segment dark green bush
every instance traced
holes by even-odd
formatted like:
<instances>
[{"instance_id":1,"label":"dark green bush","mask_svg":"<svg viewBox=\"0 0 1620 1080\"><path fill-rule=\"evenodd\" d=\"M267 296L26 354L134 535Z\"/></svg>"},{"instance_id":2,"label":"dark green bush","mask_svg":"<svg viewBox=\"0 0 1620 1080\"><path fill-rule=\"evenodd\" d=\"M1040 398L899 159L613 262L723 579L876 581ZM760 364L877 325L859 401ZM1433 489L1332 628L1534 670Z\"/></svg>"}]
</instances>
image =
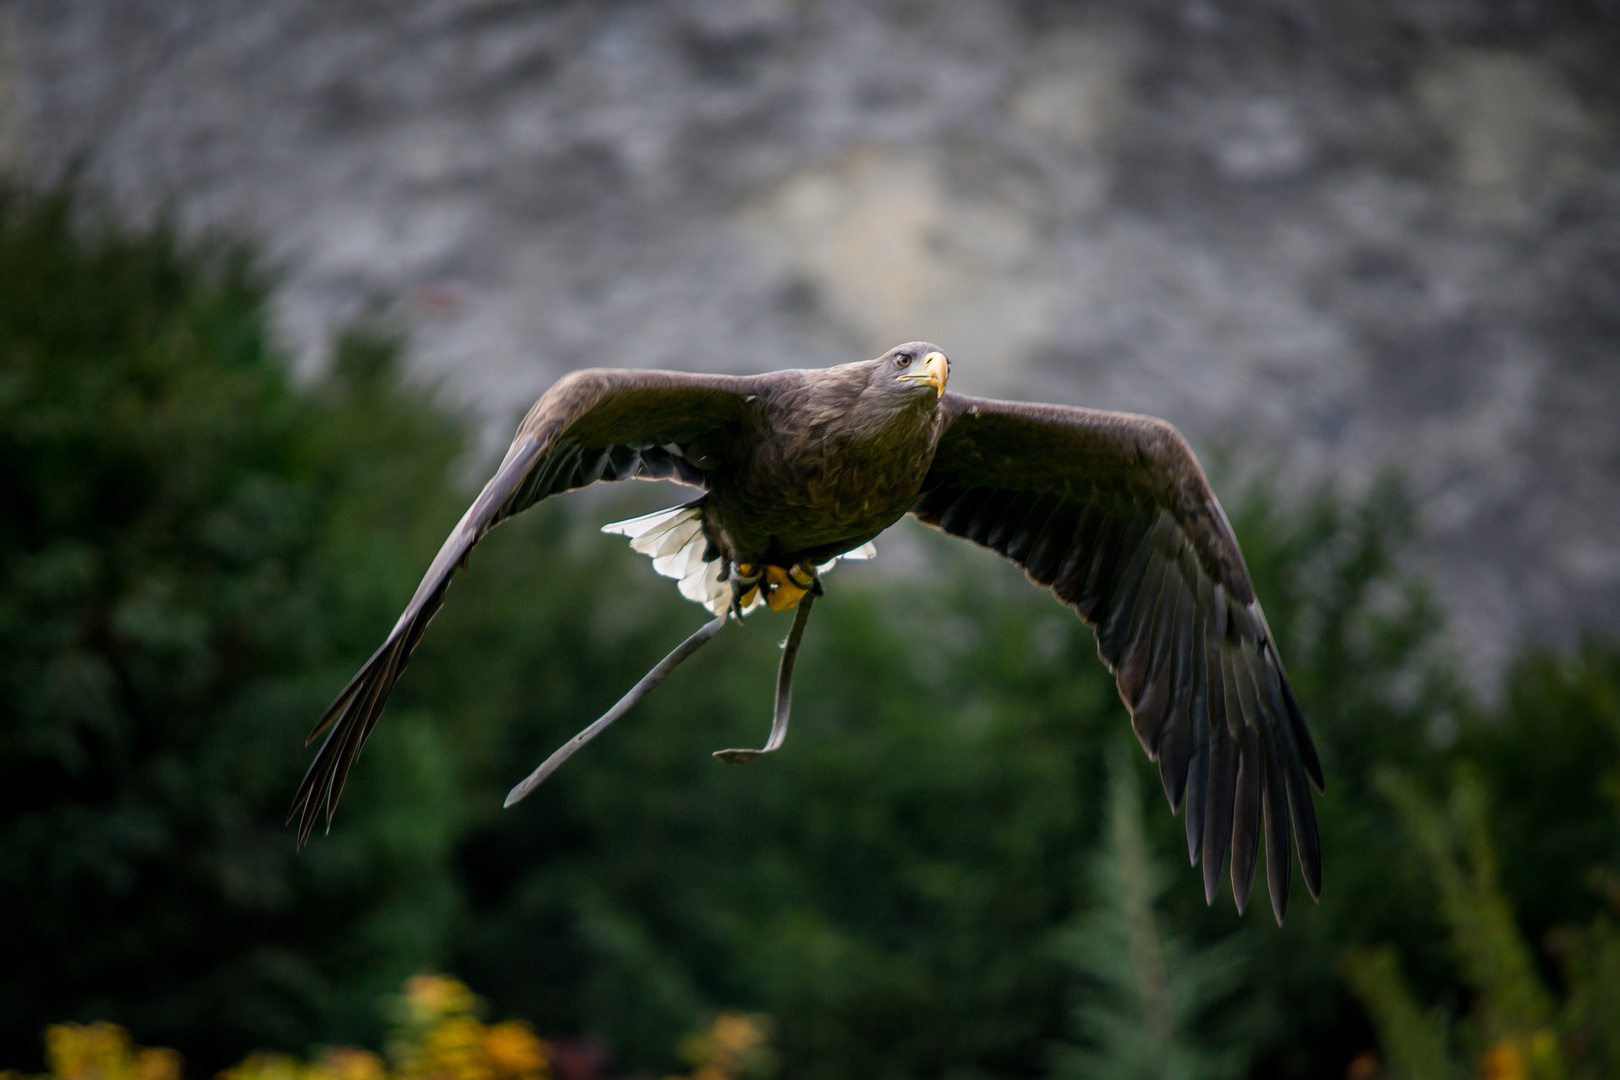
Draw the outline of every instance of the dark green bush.
<instances>
[{"instance_id":1,"label":"dark green bush","mask_svg":"<svg viewBox=\"0 0 1620 1080\"><path fill-rule=\"evenodd\" d=\"M97 221L68 197L0 197L0 731L0 902L7 943L0 971L0 1054L16 1065L36 1059L40 1027L49 1020L110 1018L150 1041L179 1043L202 1066L231 1060L246 1045L297 1046L373 1023L373 997L438 955L456 895L447 857L454 786L433 724L403 715L345 808L344 829L301 857L280 822L304 761L300 738L352 656L384 628L450 507L446 464L460 446L459 430L374 363L391 349L353 337L341 346L336 378L316 388L293 387L265 332L266 285L243 252L223 245L182 246L167 229L131 233Z\"/></svg>"}]
</instances>

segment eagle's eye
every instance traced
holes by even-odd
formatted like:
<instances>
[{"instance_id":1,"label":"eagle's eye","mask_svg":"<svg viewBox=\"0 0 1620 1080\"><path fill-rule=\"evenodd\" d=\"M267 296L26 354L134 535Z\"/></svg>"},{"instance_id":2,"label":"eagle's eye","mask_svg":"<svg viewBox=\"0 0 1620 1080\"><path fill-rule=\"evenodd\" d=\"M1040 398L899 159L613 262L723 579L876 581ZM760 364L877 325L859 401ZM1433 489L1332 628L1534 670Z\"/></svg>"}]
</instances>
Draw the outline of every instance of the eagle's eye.
<instances>
[{"instance_id":1,"label":"eagle's eye","mask_svg":"<svg viewBox=\"0 0 1620 1080\"><path fill-rule=\"evenodd\" d=\"M912 357L908 355L902 354L895 357L895 362L898 367L905 368L912 362Z\"/></svg>"}]
</instances>

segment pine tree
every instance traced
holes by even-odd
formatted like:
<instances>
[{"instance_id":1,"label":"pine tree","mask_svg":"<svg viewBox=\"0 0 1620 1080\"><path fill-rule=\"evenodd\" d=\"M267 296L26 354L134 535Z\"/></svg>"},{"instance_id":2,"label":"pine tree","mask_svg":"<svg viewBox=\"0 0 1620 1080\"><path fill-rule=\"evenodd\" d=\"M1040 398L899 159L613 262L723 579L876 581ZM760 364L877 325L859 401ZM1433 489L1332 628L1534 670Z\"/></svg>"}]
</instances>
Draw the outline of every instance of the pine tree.
<instances>
[{"instance_id":1,"label":"pine tree","mask_svg":"<svg viewBox=\"0 0 1620 1080\"><path fill-rule=\"evenodd\" d=\"M1076 1010L1076 1032L1083 1044L1061 1050L1056 1074L1064 1080L1218 1080L1239 1075L1247 1063L1249 1049L1241 1044L1215 1050L1198 1033L1212 1009L1230 997L1243 981L1240 941L1234 937L1210 947L1196 947L1163 931L1157 908L1167 874L1147 842L1143 824L1140 785L1129 745L1116 744L1109 759L1109 817L1104 841L1094 860L1091 883L1100 903L1060 938L1059 953L1085 981L1082 1000Z\"/></svg>"}]
</instances>

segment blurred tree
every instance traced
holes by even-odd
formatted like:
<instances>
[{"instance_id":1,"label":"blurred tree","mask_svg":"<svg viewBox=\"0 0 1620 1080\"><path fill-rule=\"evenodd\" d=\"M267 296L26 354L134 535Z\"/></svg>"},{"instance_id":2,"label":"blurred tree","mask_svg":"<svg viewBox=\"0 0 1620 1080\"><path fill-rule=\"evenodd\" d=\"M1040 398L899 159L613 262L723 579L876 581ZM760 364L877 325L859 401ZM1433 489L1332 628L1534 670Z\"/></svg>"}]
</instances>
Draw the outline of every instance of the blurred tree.
<instances>
[{"instance_id":1,"label":"blurred tree","mask_svg":"<svg viewBox=\"0 0 1620 1080\"><path fill-rule=\"evenodd\" d=\"M1233 935L1215 945L1198 948L1165 933L1157 906L1165 887L1166 871L1147 843L1134 749L1117 740L1109 758L1108 830L1092 871L1093 905L1076 927L1063 933L1058 940L1060 954L1084 980L1075 1020L1084 1046L1066 1049L1059 1057L1057 1075L1068 1080L1217 1080L1242 1074L1253 1049L1232 1031L1212 1040L1204 1030L1211 1009L1233 995L1242 985L1246 935Z\"/></svg>"},{"instance_id":2,"label":"blurred tree","mask_svg":"<svg viewBox=\"0 0 1620 1080\"><path fill-rule=\"evenodd\" d=\"M610 1042L629 1066L649 1065L706 1010L733 1004L777 1016L784 1074L793 1077L1038 1075L1051 1041L1069 1035L1068 974L1050 953L1049 934L1081 906L1081 866L1100 835L1102 750L1129 722L1096 655L1092 632L1001 561L904 523L880 542L880 563L838 568L804 649L789 751L738 769L714 764L705 751L754 736L768 718L773 648L786 626L763 615L725 634L617 728L510 814L481 816L460 856L472 906L451 965L505 1008ZM1225 1022L1273 1075L1320 1075L1365 1046L1366 1029L1337 976L1344 941L1421 938L1425 898L1387 806L1369 791L1372 763L1392 757L1428 769L1445 757L1431 733L1436 716L1467 707L1435 640L1438 614L1396 562L1410 511L1393 481L1353 504L1323 492L1297 513L1280 513L1263 487L1237 503L1236 523L1332 775L1323 818L1332 858L1327 902L1296 905L1285 931L1254 934L1245 1008ZM485 713L484 806L604 707L698 620L695 610L614 543L581 538L567 579L533 558L536 539L559 528L542 516L490 538L460 600L441 615L412 676L445 680L434 698ZM1206 909L1197 873L1168 876L1164 931L1204 948L1238 925L1229 901ZM1146 823L1155 851L1186 850L1179 823L1160 808ZM878 576L897 558L928 569L902 578ZM496 639L488 624L511 631L504 647L464 652ZM1392 873L1416 882L1410 893L1389 889ZM628 505L597 511L601 519L650 507Z\"/></svg>"},{"instance_id":3,"label":"blurred tree","mask_svg":"<svg viewBox=\"0 0 1620 1080\"><path fill-rule=\"evenodd\" d=\"M1461 728L1476 714L1445 647L1442 616L1425 585L1402 564L1416 527L1413 509L1398 477L1386 476L1353 501L1326 487L1291 505L1264 480L1250 484L1233 501L1231 516L1305 714L1317 737L1329 783L1318 805L1326 860L1322 903L1296 903L1284 928L1253 935L1243 1019L1257 1028L1248 1034L1259 1048L1250 1076L1318 1076L1338 1072L1370 1039L1365 1019L1339 977L1341 952L1349 942L1397 941L1424 974L1444 972L1446 958L1426 889L1426 868L1412 856L1390 805L1373 788L1379 763L1397 762L1423 778L1441 775ZM1210 943L1231 932L1230 906L1205 907L1196 875L1178 876L1165 901L1173 925L1190 929L1196 942ZM1181 845L1179 824L1154 815L1148 822L1160 851Z\"/></svg>"},{"instance_id":4,"label":"blurred tree","mask_svg":"<svg viewBox=\"0 0 1620 1080\"><path fill-rule=\"evenodd\" d=\"M1406 833L1429 872L1459 980L1469 1002L1467 1016L1453 1025L1440 1010L1425 1010L1401 971L1400 951L1390 945L1352 951L1345 959L1347 978L1373 1018L1396 1077L1484 1076L1512 1078L1612 1077L1620 1074L1620 875L1596 869L1587 878L1597 888L1579 889L1581 863L1608 846L1572 843L1568 834L1604 830L1609 845L1620 830L1620 785L1614 783L1620 759L1614 740L1620 737L1620 651L1589 645L1580 657L1561 661L1545 656L1532 657L1516 671L1501 718L1471 736L1469 745L1490 751L1518 743L1539 762L1506 764L1493 752L1483 758L1511 779L1563 758L1564 750L1536 751L1519 737L1525 721L1552 709L1566 710L1551 732L1536 732L1539 738L1560 734L1589 749L1609 735L1604 757L1586 764L1587 782L1557 797L1576 806L1595 796L1609 803L1604 810L1570 822L1546 818L1547 839L1567 857L1556 863L1540 852L1539 864L1566 879L1564 891L1574 897L1584 891L1598 912L1582 925L1562 927L1546 936L1550 953L1562 962L1562 996L1554 994L1520 918L1500 867L1492 826L1496 801L1476 763L1459 767L1451 779L1449 801L1438 807L1409 775L1388 768L1379 774L1378 787L1399 812ZM1551 793L1513 793L1512 801L1552 798ZM1543 882L1529 893L1544 897L1554 892Z\"/></svg>"},{"instance_id":5,"label":"blurred tree","mask_svg":"<svg viewBox=\"0 0 1620 1080\"><path fill-rule=\"evenodd\" d=\"M166 227L134 232L99 222L71 196L0 196L0 659L0 922L7 938L0 970L0 1055L19 1065L37 1056L41 1026L59 1019L116 1019L146 1040L179 1044L204 1072L253 1045L296 1046L374 1027L373 998L435 956L456 897L447 856L454 818L450 767L433 724L403 709L340 833L300 858L280 822L304 763L300 737L355 654L380 633L456 502L445 469L461 447L459 429L392 377L389 344L352 335L339 345L333 379L309 390L292 387L265 329L265 284L243 250L220 244L181 245Z\"/></svg>"},{"instance_id":6,"label":"blurred tree","mask_svg":"<svg viewBox=\"0 0 1620 1080\"><path fill-rule=\"evenodd\" d=\"M676 1039L725 1007L773 1015L782 1074L790 1078L1039 1076L1070 1029L1070 973L1050 952L1051 931L1090 903L1080 883L1104 816L1102 751L1128 724L1087 629L1003 562L906 523L880 542L882 565L840 567L802 656L793 731L786 752L739 769L715 764L706 751L763 735L782 618L762 614L729 631L516 811L499 810L506 788L614 699L701 617L646 565L559 504L526 516L489 539L431 629L356 773L340 826L297 857L279 821L306 760L300 736L389 626L468 496L449 477L463 446L459 425L397 379L394 342L352 333L338 343L329 379L296 387L267 342L264 285L241 250L97 225L66 198L0 200L0 797L0 922L10 933L0 976L0 1054L26 1066L46 1021L116 1019L144 1042L178 1045L203 1073L259 1047L302 1050L316 1040L375 1043L375 997L426 965L461 971L506 1014L612 1045L629 1069L668 1069ZM1256 1050L1251 1076L1316 1076L1337 1072L1372 1036L1337 973L1345 943L1394 944L1417 996L1434 1001L1458 989L1429 877L1373 779L1389 761L1431 787L1465 754L1498 798L1503 876L1529 938L1590 919L1600 900L1566 871L1620 856L1600 782L1616 783L1615 661L1600 650L1578 671L1546 659L1521 668L1502 712L1472 706L1439 645L1439 612L1400 566L1413 515L1390 481L1349 502L1327 491L1288 509L1262 483L1232 502L1233 518L1330 777L1320 811L1328 866L1323 904L1295 903L1287 927L1249 936L1243 1008L1211 1010L1229 1038ZM1239 925L1228 902L1205 907L1199 874L1166 873L1159 932L1198 953ZM598 522L655 506L659 492L576 498ZM1143 822L1152 851L1184 851L1180 823L1160 809ZM1605 971L1611 954L1586 949L1578 962Z\"/></svg>"}]
</instances>

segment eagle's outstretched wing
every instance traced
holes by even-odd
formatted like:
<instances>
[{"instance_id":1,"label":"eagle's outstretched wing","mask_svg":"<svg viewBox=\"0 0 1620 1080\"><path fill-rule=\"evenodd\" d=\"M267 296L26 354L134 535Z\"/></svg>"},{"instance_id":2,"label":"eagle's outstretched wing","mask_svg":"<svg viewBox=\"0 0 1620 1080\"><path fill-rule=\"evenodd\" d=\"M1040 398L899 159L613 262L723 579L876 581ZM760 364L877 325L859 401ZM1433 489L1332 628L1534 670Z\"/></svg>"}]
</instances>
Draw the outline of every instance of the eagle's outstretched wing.
<instances>
[{"instance_id":1,"label":"eagle's outstretched wing","mask_svg":"<svg viewBox=\"0 0 1620 1080\"><path fill-rule=\"evenodd\" d=\"M1314 898L1320 891L1320 846L1308 778L1321 790L1322 770L1228 521L1187 443L1168 423L1148 417L1067 407L982 400L947 393L942 404L949 418L913 513L923 522L1001 552L1095 627L1100 655L1113 673L1141 744L1158 765L1173 810L1185 800L1189 858L1203 861L1206 896L1212 900L1230 847L1234 896L1240 911L1247 901L1264 818L1269 892L1279 924L1286 909L1290 882L1290 822L1307 888Z\"/></svg>"},{"instance_id":2,"label":"eagle's outstretched wing","mask_svg":"<svg viewBox=\"0 0 1620 1080\"><path fill-rule=\"evenodd\" d=\"M289 819L298 818L299 843L307 839L323 807L329 824L349 770L429 621L440 607L446 587L476 542L495 525L552 495L603 480L666 479L705 488L711 471L740 456L743 448L756 439L765 422L757 399L759 379L657 371L585 370L569 374L547 391L529 412L499 468L444 543L388 638L341 692L309 736L309 742L331 729L295 795Z\"/></svg>"}]
</instances>

